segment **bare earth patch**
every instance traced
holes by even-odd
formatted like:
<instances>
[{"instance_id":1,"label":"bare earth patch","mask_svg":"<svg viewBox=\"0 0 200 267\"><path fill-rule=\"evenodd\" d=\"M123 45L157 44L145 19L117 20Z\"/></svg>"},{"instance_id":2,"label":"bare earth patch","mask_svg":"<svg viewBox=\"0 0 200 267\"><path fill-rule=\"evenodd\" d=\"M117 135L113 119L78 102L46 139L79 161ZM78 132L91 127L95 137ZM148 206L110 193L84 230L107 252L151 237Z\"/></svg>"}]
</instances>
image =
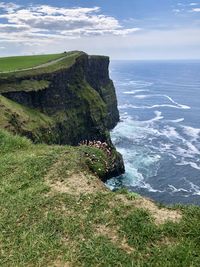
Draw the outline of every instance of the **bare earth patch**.
<instances>
[{"instance_id":1,"label":"bare earth patch","mask_svg":"<svg viewBox=\"0 0 200 267\"><path fill-rule=\"evenodd\" d=\"M155 220L156 225L163 224L167 221L178 222L181 220L182 216L181 212L178 210L173 210L165 208L159 208L155 203L148 199L141 197L139 197L133 200L129 200L125 195L119 195L115 197L119 201L120 201L126 205L131 205L137 208L140 208L145 209L150 212L150 213L153 217Z\"/></svg>"},{"instance_id":2,"label":"bare earth patch","mask_svg":"<svg viewBox=\"0 0 200 267\"><path fill-rule=\"evenodd\" d=\"M167 246L178 245L178 243L176 239L174 238L164 237L159 241L157 242L157 246L160 246L158 247L163 246Z\"/></svg>"},{"instance_id":3,"label":"bare earth patch","mask_svg":"<svg viewBox=\"0 0 200 267\"><path fill-rule=\"evenodd\" d=\"M45 178L46 183L50 186L51 190L51 194L53 192L66 193L79 196L79 195L83 194L87 194L96 193L100 191L107 191L107 190L104 184L96 177L91 174L86 174L83 172L73 173L69 173L69 171L62 170L62 178L59 172L58 174L60 168L64 169L63 168L63 160L59 160L54 164Z\"/></svg>"},{"instance_id":4,"label":"bare earth patch","mask_svg":"<svg viewBox=\"0 0 200 267\"><path fill-rule=\"evenodd\" d=\"M144 198L140 198L136 200L136 206L139 208L143 208L148 210L154 218L157 225L162 224L163 224L167 221L178 222L181 220L182 216L181 212L177 210L172 210L165 208L159 208L156 204L149 200Z\"/></svg>"},{"instance_id":5,"label":"bare earth patch","mask_svg":"<svg viewBox=\"0 0 200 267\"><path fill-rule=\"evenodd\" d=\"M52 267L72 267L73 265L69 262L63 262L59 260L55 261L52 265L49 266Z\"/></svg>"},{"instance_id":6,"label":"bare earth patch","mask_svg":"<svg viewBox=\"0 0 200 267\"><path fill-rule=\"evenodd\" d=\"M125 237L122 240L119 236L117 230L105 225L97 225L95 230L97 235L101 235L105 236L115 245L125 251L129 254L133 252L134 250L133 248L129 246Z\"/></svg>"},{"instance_id":7,"label":"bare earth patch","mask_svg":"<svg viewBox=\"0 0 200 267\"><path fill-rule=\"evenodd\" d=\"M74 195L78 195L92 193L98 192L100 190L105 190L105 188L103 184L99 181L99 182L95 179L94 181L87 176L86 176L82 173L75 173L68 177L67 178L67 179L63 181L51 181L53 182L48 181L48 185L50 186L53 191L61 193L66 193Z\"/></svg>"}]
</instances>

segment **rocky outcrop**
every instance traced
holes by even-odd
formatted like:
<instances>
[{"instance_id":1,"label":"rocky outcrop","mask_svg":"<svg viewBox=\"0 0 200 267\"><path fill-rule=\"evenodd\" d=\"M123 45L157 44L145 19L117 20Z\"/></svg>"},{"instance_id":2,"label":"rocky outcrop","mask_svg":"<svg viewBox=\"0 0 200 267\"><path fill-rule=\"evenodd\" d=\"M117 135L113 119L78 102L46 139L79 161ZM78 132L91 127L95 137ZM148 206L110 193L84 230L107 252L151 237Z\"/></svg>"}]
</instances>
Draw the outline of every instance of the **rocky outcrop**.
<instances>
[{"instance_id":1,"label":"rocky outcrop","mask_svg":"<svg viewBox=\"0 0 200 267\"><path fill-rule=\"evenodd\" d=\"M41 126L36 130L25 130L23 126L24 121L20 119L20 115L14 113L15 128L17 128L19 133L27 136L34 141L50 143L76 145L83 140L98 140L108 142L114 151L115 149L112 144L108 130L113 129L119 120L119 113L117 107L117 101L113 83L110 79L108 70L109 64L109 58L100 56L89 56L82 52L76 59L73 65L69 67L63 67L56 71L52 72L42 72L39 74L27 75L18 77L12 76L11 78L0 80L1 92L3 96L31 109L36 110L46 115L51 118L51 122L46 126ZM124 172L124 167L121 155L117 153L113 169L108 176L117 176ZM27 86L19 90L20 84L24 84ZM39 87L31 89L33 84ZM27 87L30 82L30 88ZM5 89L3 89L6 83Z\"/></svg>"},{"instance_id":2,"label":"rocky outcrop","mask_svg":"<svg viewBox=\"0 0 200 267\"><path fill-rule=\"evenodd\" d=\"M110 80L109 75L109 59L108 57L98 56L89 56L87 72L87 80L95 90L99 93L103 100L106 104L107 110L107 122L106 124L109 129L113 129L119 121L119 112L117 106L117 100L114 86L112 80Z\"/></svg>"}]
</instances>

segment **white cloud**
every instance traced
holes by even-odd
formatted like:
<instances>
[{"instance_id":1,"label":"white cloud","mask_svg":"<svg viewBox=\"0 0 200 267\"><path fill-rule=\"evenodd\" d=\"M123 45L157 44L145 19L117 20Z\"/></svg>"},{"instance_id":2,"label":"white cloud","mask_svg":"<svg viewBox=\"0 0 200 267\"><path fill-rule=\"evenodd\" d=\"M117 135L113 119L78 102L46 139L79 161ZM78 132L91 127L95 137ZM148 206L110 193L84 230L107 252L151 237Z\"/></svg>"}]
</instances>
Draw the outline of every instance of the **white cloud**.
<instances>
[{"instance_id":1,"label":"white cloud","mask_svg":"<svg viewBox=\"0 0 200 267\"><path fill-rule=\"evenodd\" d=\"M0 48L0 54L5 55L45 53L54 53L67 50L83 50L91 54L106 54L116 59L143 59L176 58L200 58L200 35L199 24L190 25L191 28L183 27L158 27L160 21L154 20L147 23L142 20L129 19L121 22L114 17L103 14L99 7L85 8L78 7L76 8L60 8L47 5L21 7L11 3L7 4L0 2L0 46L7 49ZM142 25L143 29L131 27L136 24ZM190 6L190 10L198 8ZM132 26L124 27L123 24ZM182 10L182 7L176 9Z\"/></svg>"},{"instance_id":2,"label":"white cloud","mask_svg":"<svg viewBox=\"0 0 200 267\"><path fill-rule=\"evenodd\" d=\"M61 39L43 39L46 41L40 42L40 37L37 38L37 44L35 44L28 38L23 44L24 46L22 50L21 47L17 48L18 54L32 54L33 52L37 54L44 53L54 53L67 50L82 50L90 54L101 54L108 55L113 59L182 59L180 58L196 59L200 58L200 28L185 28L182 29L154 30L142 31L137 34L121 36L113 35L94 36L90 37L85 36L78 40L73 38L60 40ZM13 43L10 43L10 54L14 54L13 49ZM2 50L2 55L4 52L6 51ZM3 42L2 45L6 46Z\"/></svg>"},{"instance_id":3,"label":"white cloud","mask_svg":"<svg viewBox=\"0 0 200 267\"><path fill-rule=\"evenodd\" d=\"M183 9L173 9L174 14L175 13L179 13L185 10Z\"/></svg>"},{"instance_id":4,"label":"white cloud","mask_svg":"<svg viewBox=\"0 0 200 267\"><path fill-rule=\"evenodd\" d=\"M20 9L20 6L15 4L16 3L9 2L11 3L0 2L0 9L2 9L6 11L7 13L11 13L15 12L19 7Z\"/></svg>"},{"instance_id":5,"label":"white cloud","mask_svg":"<svg viewBox=\"0 0 200 267\"><path fill-rule=\"evenodd\" d=\"M186 12L199 12L199 10L200 8L195 7L199 5L199 4L195 2L192 2L187 4L179 3L177 5L178 8L173 9L173 12L177 14L177 13Z\"/></svg>"},{"instance_id":6,"label":"white cloud","mask_svg":"<svg viewBox=\"0 0 200 267\"><path fill-rule=\"evenodd\" d=\"M188 4L191 6L197 6L199 4L197 3L193 3L195 2Z\"/></svg>"},{"instance_id":7,"label":"white cloud","mask_svg":"<svg viewBox=\"0 0 200 267\"><path fill-rule=\"evenodd\" d=\"M117 19L113 17L102 14L100 7L84 8L79 7L73 8L60 8L47 5L41 5L24 7L11 3L0 2L0 10L4 10L0 14L0 19L7 20L7 23L0 23L0 39L5 41L18 42L30 41L37 42L40 37L40 42L44 41L45 42L49 39L55 39L77 38L85 36L120 35L125 35L133 33L140 30L139 28L130 28L130 29L123 27Z\"/></svg>"},{"instance_id":8,"label":"white cloud","mask_svg":"<svg viewBox=\"0 0 200 267\"><path fill-rule=\"evenodd\" d=\"M14 30L14 32L18 32L18 31L20 32L26 30L27 30L30 28L24 25L8 24L0 24L0 33L6 32L4 33L10 33L11 31L11 34Z\"/></svg>"}]
</instances>

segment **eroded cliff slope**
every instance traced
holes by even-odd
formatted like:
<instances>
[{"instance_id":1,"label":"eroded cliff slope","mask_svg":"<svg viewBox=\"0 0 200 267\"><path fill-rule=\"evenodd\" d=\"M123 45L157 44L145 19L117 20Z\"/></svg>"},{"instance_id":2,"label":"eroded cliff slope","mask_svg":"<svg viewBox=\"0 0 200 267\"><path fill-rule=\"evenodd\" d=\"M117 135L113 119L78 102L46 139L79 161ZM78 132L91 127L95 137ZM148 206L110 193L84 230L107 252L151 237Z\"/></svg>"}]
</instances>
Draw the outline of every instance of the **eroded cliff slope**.
<instances>
[{"instance_id":1,"label":"eroded cliff slope","mask_svg":"<svg viewBox=\"0 0 200 267\"><path fill-rule=\"evenodd\" d=\"M35 142L44 142L48 144L64 144L75 145L84 140L98 140L107 142L112 148L114 160L113 166L109 173L109 176L122 174L124 170L123 162L120 154L116 152L110 139L109 130L113 128L119 120L119 115L115 91L113 84L109 77L109 58L101 56L89 56L82 52L73 52L64 54L63 58L54 64L44 66L40 68L36 68L7 73L0 73L0 107L1 113L0 126L10 131L18 134L27 136Z\"/></svg>"}]
</instances>

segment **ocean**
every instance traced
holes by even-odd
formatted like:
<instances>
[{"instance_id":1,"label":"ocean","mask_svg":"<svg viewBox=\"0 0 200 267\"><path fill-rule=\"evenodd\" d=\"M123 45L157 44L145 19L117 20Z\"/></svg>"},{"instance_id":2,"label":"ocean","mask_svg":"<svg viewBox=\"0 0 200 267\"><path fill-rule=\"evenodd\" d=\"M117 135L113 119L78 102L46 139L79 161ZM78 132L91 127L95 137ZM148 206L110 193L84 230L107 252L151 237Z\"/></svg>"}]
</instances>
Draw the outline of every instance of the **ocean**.
<instances>
[{"instance_id":1,"label":"ocean","mask_svg":"<svg viewBox=\"0 0 200 267\"><path fill-rule=\"evenodd\" d=\"M119 151L123 156L126 169L126 173L122 176L111 179L107 182L107 186L113 190L121 188L126 188L131 192L135 192L164 204L191 204L200 205L200 61L113 61L111 64L110 73L111 77L114 81L118 99L118 105L121 119L119 123L111 133L113 142Z\"/></svg>"}]
</instances>

